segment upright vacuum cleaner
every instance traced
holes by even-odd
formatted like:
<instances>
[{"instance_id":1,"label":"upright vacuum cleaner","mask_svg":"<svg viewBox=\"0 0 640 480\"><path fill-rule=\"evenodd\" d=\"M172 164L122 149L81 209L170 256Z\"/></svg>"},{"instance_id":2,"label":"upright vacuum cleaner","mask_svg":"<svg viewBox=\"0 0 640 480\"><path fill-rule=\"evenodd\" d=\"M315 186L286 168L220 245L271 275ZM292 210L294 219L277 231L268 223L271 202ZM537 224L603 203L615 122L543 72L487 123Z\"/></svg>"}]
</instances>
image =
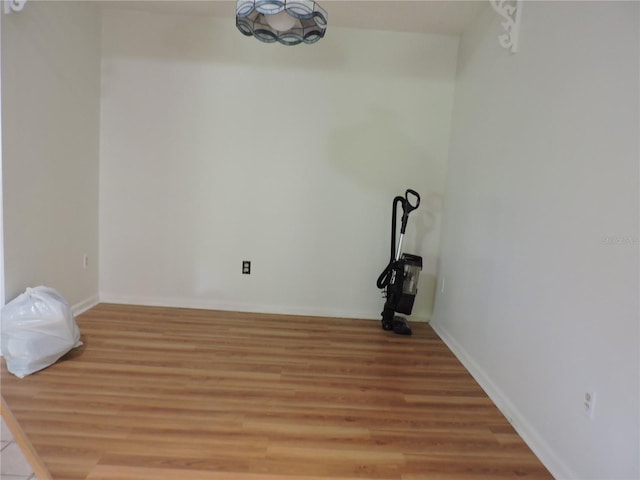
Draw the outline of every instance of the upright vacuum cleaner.
<instances>
[{"instance_id":1,"label":"upright vacuum cleaner","mask_svg":"<svg viewBox=\"0 0 640 480\"><path fill-rule=\"evenodd\" d=\"M404 197L396 196L393 201L390 262L377 279L377 287L384 290L385 302L382 314L382 328L400 335L411 335L412 331L405 318L395 315L396 311L410 316L417 291L419 273L422 269L422 257L402 252L402 244L410 212L418 208L420 204L420 196L415 190L407 189ZM396 249L396 221L398 205L402 206L402 215L399 241Z\"/></svg>"}]
</instances>

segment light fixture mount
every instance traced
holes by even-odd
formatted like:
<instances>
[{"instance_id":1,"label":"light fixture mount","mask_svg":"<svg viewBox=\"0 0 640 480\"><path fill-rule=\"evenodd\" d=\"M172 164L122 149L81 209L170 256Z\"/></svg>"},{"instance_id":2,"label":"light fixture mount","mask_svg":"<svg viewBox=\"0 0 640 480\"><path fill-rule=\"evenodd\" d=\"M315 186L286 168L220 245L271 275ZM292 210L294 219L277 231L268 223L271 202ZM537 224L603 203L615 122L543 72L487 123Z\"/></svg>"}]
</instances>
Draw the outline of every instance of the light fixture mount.
<instances>
[{"instance_id":1,"label":"light fixture mount","mask_svg":"<svg viewBox=\"0 0 640 480\"><path fill-rule=\"evenodd\" d=\"M327 12L312 0L237 0L236 13L236 25L240 32L247 36L253 36L262 42L269 43L278 42L285 45L296 45L304 42L308 44L314 43L323 38L326 30L328 18Z\"/></svg>"}]
</instances>

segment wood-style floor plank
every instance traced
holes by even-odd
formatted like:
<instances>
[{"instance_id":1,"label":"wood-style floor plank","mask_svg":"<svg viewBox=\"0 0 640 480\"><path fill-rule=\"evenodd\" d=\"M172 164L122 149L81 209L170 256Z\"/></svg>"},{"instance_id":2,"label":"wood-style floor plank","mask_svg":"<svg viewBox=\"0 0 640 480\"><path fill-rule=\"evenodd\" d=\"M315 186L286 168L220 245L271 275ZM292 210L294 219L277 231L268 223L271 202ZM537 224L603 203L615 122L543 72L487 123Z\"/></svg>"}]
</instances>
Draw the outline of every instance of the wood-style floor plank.
<instances>
[{"instance_id":1,"label":"wood-style floor plank","mask_svg":"<svg viewBox=\"0 0 640 480\"><path fill-rule=\"evenodd\" d=\"M35 452L54 480L220 480L333 480L382 479L386 480L519 478L544 479L552 478L473 379L427 324L413 324L414 336L404 337L380 330L379 322L102 304L77 317L84 344L47 369L20 380L9 374L2 363L2 396Z\"/></svg>"}]
</instances>

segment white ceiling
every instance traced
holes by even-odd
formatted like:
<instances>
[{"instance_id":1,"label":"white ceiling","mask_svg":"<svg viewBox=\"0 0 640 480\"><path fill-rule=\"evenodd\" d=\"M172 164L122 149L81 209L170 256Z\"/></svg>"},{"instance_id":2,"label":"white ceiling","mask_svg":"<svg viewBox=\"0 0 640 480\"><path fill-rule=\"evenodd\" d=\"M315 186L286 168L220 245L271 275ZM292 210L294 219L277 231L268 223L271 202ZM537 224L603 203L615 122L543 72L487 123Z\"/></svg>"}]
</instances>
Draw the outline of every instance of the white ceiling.
<instances>
[{"instance_id":1,"label":"white ceiling","mask_svg":"<svg viewBox=\"0 0 640 480\"><path fill-rule=\"evenodd\" d=\"M490 2L480 0L321 0L318 3L328 12L329 20L328 28L332 26L423 33L461 34ZM140 0L134 1L104 0L100 2L107 7L120 8L166 13L177 13L226 17L233 21L235 14L235 0Z\"/></svg>"}]
</instances>

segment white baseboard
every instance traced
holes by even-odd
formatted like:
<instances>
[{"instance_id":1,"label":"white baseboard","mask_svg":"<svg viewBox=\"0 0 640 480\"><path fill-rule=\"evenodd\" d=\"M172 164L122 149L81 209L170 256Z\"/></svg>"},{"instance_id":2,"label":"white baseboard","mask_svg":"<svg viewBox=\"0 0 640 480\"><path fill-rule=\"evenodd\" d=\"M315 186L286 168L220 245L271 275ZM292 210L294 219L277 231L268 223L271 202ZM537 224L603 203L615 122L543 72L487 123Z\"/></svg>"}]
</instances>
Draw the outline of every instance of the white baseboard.
<instances>
[{"instance_id":1,"label":"white baseboard","mask_svg":"<svg viewBox=\"0 0 640 480\"><path fill-rule=\"evenodd\" d=\"M317 308L293 307L277 305L263 305L226 303L211 299L200 299L177 297L167 297L124 295L100 293L99 301L103 303L126 304L130 305L201 309L270 314L275 314L309 316L358 319L380 320L380 309L377 308L373 311L351 311L333 310L329 308ZM407 317L410 323L430 323L430 316L419 316L415 315Z\"/></svg>"},{"instance_id":2,"label":"white baseboard","mask_svg":"<svg viewBox=\"0 0 640 480\"><path fill-rule=\"evenodd\" d=\"M98 295L94 295L82 301L71 306L71 310L74 316L80 315L81 314L93 307L99 303L99 299Z\"/></svg>"},{"instance_id":3,"label":"white baseboard","mask_svg":"<svg viewBox=\"0 0 640 480\"><path fill-rule=\"evenodd\" d=\"M434 330L478 383L528 446L556 479L571 479L579 477L554 453L553 450L526 418L493 381L490 377L474 360L446 329L436 322L430 323Z\"/></svg>"},{"instance_id":4,"label":"white baseboard","mask_svg":"<svg viewBox=\"0 0 640 480\"><path fill-rule=\"evenodd\" d=\"M345 311L311 307L295 307L276 305L237 304L220 302L216 300L173 297L135 296L100 293L100 302L104 303L127 304L132 305L202 309L256 313L291 315L361 319L379 320L379 314L368 311Z\"/></svg>"}]
</instances>

